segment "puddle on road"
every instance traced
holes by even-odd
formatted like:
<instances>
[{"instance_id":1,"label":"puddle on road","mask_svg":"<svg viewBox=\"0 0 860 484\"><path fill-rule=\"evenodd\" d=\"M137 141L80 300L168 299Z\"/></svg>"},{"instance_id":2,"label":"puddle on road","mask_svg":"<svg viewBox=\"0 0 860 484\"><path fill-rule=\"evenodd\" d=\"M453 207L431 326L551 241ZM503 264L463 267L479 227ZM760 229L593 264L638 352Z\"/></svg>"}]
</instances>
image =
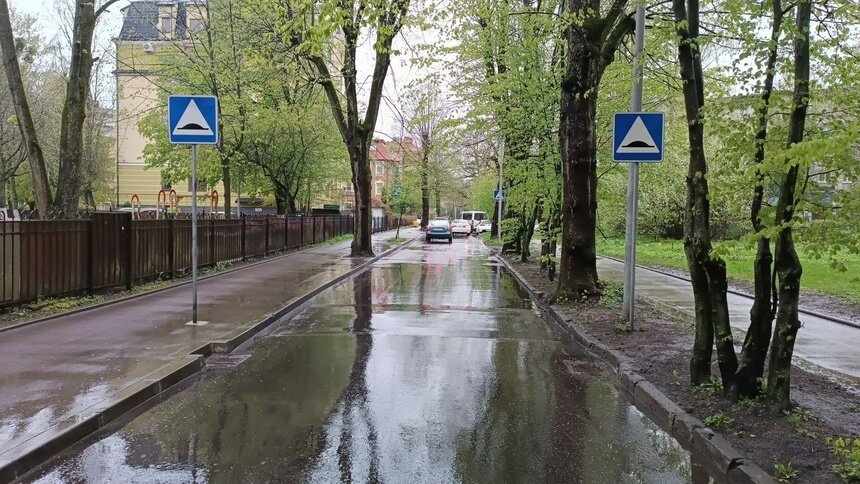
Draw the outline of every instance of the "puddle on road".
<instances>
[{"instance_id":1,"label":"puddle on road","mask_svg":"<svg viewBox=\"0 0 860 484\"><path fill-rule=\"evenodd\" d=\"M385 263L322 296L300 316L251 348L249 357L230 370L205 373L195 385L151 409L110 435L95 438L72 449L35 474L35 483L120 481L125 482L436 482L689 482L691 471L689 455L678 443L633 407L596 367L573 356L506 273L464 250L460 258L420 247L398 253L398 264ZM432 261L451 258L437 268Z\"/></svg>"}]
</instances>

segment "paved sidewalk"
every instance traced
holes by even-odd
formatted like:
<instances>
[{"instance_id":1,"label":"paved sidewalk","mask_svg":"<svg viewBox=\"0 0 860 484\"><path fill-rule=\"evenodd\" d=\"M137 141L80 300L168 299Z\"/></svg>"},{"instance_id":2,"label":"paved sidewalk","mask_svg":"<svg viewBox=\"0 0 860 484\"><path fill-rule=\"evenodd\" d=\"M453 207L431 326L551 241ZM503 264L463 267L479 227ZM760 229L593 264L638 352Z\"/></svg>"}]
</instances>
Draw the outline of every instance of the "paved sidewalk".
<instances>
[{"instance_id":1,"label":"paved sidewalk","mask_svg":"<svg viewBox=\"0 0 860 484\"><path fill-rule=\"evenodd\" d=\"M801 313L800 319L803 325L798 334L795 346L795 359L800 358L819 366L851 377L860 383L860 329ZM689 282L644 268L638 267L636 273L636 285L637 297L645 298L666 308L690 317L694 317L693 297ZM749 314L753 300L729 292L728 301L732 326L737 329L746 330L749 324ZM623 263L604 258L598 258L598 270L600 277L623 282Z\"/></svg>"},{"instance_id":2,"label":"paved sidewalk","mask_svg":"<svg viewBox=\"0 0 860 484\"><path fill-rule=\"evenodd\" d=\"M368 260L348 258L350 241L291 254L201 281L199 285L199 319L209 324L189 327L191 286L187 285L0 333L0 468L22 454L105 409L109 402L117 402L147 381L160 389L166 383L152 380L153 374L199 362L200 358L188 355L210 342L220 341L247 329L327 282L345 274ZM386 242L394 232L374 234L374 250L377 255L390 248Z\"/></svg>"}]
</instances>

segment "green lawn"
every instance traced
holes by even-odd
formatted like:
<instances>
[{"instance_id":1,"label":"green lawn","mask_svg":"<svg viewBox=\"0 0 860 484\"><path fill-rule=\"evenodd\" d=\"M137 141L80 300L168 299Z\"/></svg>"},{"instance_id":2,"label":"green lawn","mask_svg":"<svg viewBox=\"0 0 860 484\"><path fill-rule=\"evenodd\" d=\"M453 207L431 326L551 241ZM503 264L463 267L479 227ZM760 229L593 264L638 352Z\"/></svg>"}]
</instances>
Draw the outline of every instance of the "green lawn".
<instances>
[{"instance_id":1,"label":"green lawn","mask_svg":"<svg viewBox=\"0 0 860 484\"><path fill-rule=\"evenodd\" d=\"M852 254L844 254L840 260L848 269L843 272L833 269L827 260L815 260L804 254L801 246L799 250L803 267L803 275L801 281L802 288L844 297L854 304L860 304L860 256ZM658 265L686 269L686 261L682 241L668 240L657 241L649 240L640 240L637 245L637 262L644 265ZM752 283L752 266L755 256L755 249L741 244L732 244L728 249L728 255L724 257L727 265L727 273L730 278ZM624 242L623 238L602 239L598 238L597 249L600 254L623 259L624 255Z\"/></svg>"},{"instance_id":2,"label":"green lawn","mask_svg":"<svg viewBox=\"0 0 860 484\"><path fill-rule=\"evenodd\" d=\"M483 241L489 246L501 247L503 244L497 237L493 237L489 231L486 231L479 234L479 238Z\"/></svg>"}]
</instances>

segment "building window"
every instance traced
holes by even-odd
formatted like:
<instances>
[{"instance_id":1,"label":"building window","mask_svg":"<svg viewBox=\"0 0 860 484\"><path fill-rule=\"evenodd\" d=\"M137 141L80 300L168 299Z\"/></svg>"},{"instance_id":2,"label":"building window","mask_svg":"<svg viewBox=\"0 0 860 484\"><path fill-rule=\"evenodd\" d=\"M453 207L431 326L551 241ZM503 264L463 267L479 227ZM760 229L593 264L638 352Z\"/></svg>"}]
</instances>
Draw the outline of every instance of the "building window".
<instances>
[{"instance_id":1,"label":"building window","mask_svg":"<svg viewBox=\"0 0 860 484\"><path fill-rule=\"evenodd\" d=\"M198 178L197 183L197 192L205 192L207 189L207 185ZM188 182L188 191L190 192L194 191L193 188L191 179L189 179Z\"/></svg>"},{"instance_id":2,"label":"building window","mask_svg":"<svg viewBox=\"0 0 860 484\"><path fill-rule=\"evenodd\" d=\"M160 20L160 29L163 36L168 37L172 37L174 29L174 20L170 17L162 17Z\"/></svg>"},{"instance_id":3,"label":"building window","mask_svg":"<svg viewBox=\"0 0 860 484\"><path fill-rule=\"evenodd\" d=\"M383 183L382 181L377 181L375 184L375 195L380 196L382 195Z\"/></svg>"},{"instance_id":4,"label":"building window","mask_svg":"<svg viewBox=\"0 0 860 484\"><path fill-rule=\"evenodd\" d=\"M382 176L380 175L384 175L385 169L384 164L381 162L377 162L376 165L376 174Z\"/></svg>"},{"instance_id":5,"label":"building window","mask_svg":"<svg viewBox=\"0 0 860 484\"><path fill-rule=\"evenodd\" d=\"M198 32L203 30L204 28L204 24L202 20L200 19L191 19L190 22L189 27L192 32Z\"/></svg>"}]
</instances>

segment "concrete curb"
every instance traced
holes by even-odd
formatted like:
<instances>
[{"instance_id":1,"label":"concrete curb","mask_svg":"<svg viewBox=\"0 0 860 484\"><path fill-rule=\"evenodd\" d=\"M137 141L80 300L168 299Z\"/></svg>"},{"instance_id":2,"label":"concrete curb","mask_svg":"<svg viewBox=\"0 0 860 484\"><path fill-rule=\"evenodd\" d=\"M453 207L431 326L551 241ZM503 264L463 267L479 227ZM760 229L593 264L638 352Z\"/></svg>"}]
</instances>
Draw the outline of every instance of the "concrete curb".
<instances>
[{"instance_id":1,"label":"concrete curb","mask_svg":"<svg viewBox=\"0 0 860 484\"><path fill-rule=\"evenodd\" d=\"M607 364L615 371L617 383L628 392L636 406L682 444L683 447L705 459L713 472L726 482L739 483L777 483L775 479L758 466L745 458L723 437L707 427L704 423L687 413L643 377L635 373L631 360L619 352L599 342L593 340L583 328L577 326L558 306L547 304L542 298L543 294L535 289L503 256L495 257L530 294L535 301L558 325L569 337L587 349L594 358Z\"/></svg>"},{"instance_id":2,"label":"concrete curb","mask_svg":"<svg viewBox=\"0 0 860 484\"><path fill-rule=\"evenodd\" d=\"M77 415L54 425L40 435L6 451L0 458L0 483L8 483L23 476L69 447L187 379L198 374L206 367L205 358L216 353L228 353L260 332L302 306L323 292L363 272L380 260L393 254L407 246L417 239L413 238L393 247L335 278L326 282L302 296L294 298L277 310L270 313L255 324L235 331L222 340L210 342L155 371L140 380L121 389L110 397L97 404L84 415Z\"/></svg>"},{"instance_id":3,"label":"concrete curb","mask_svg":"<svg viewBox=\"0 0 860 484\"><path fill-rule=\"evenodd\" d=\"M78 314L85 311L97 309L162 292L191 284L192 280L188 280L171 284L167 284L166 286L125 296L119 298L97 303L42 317L6 326L0 327L0 333L72 315ZM295 255L301 253L319 248L324 242L315 244L294 250L289 250L283 254L272 257L262 256L262 259L198 278L198 282L228 274L241 270Z\"/></svg>"}]
</instances>

